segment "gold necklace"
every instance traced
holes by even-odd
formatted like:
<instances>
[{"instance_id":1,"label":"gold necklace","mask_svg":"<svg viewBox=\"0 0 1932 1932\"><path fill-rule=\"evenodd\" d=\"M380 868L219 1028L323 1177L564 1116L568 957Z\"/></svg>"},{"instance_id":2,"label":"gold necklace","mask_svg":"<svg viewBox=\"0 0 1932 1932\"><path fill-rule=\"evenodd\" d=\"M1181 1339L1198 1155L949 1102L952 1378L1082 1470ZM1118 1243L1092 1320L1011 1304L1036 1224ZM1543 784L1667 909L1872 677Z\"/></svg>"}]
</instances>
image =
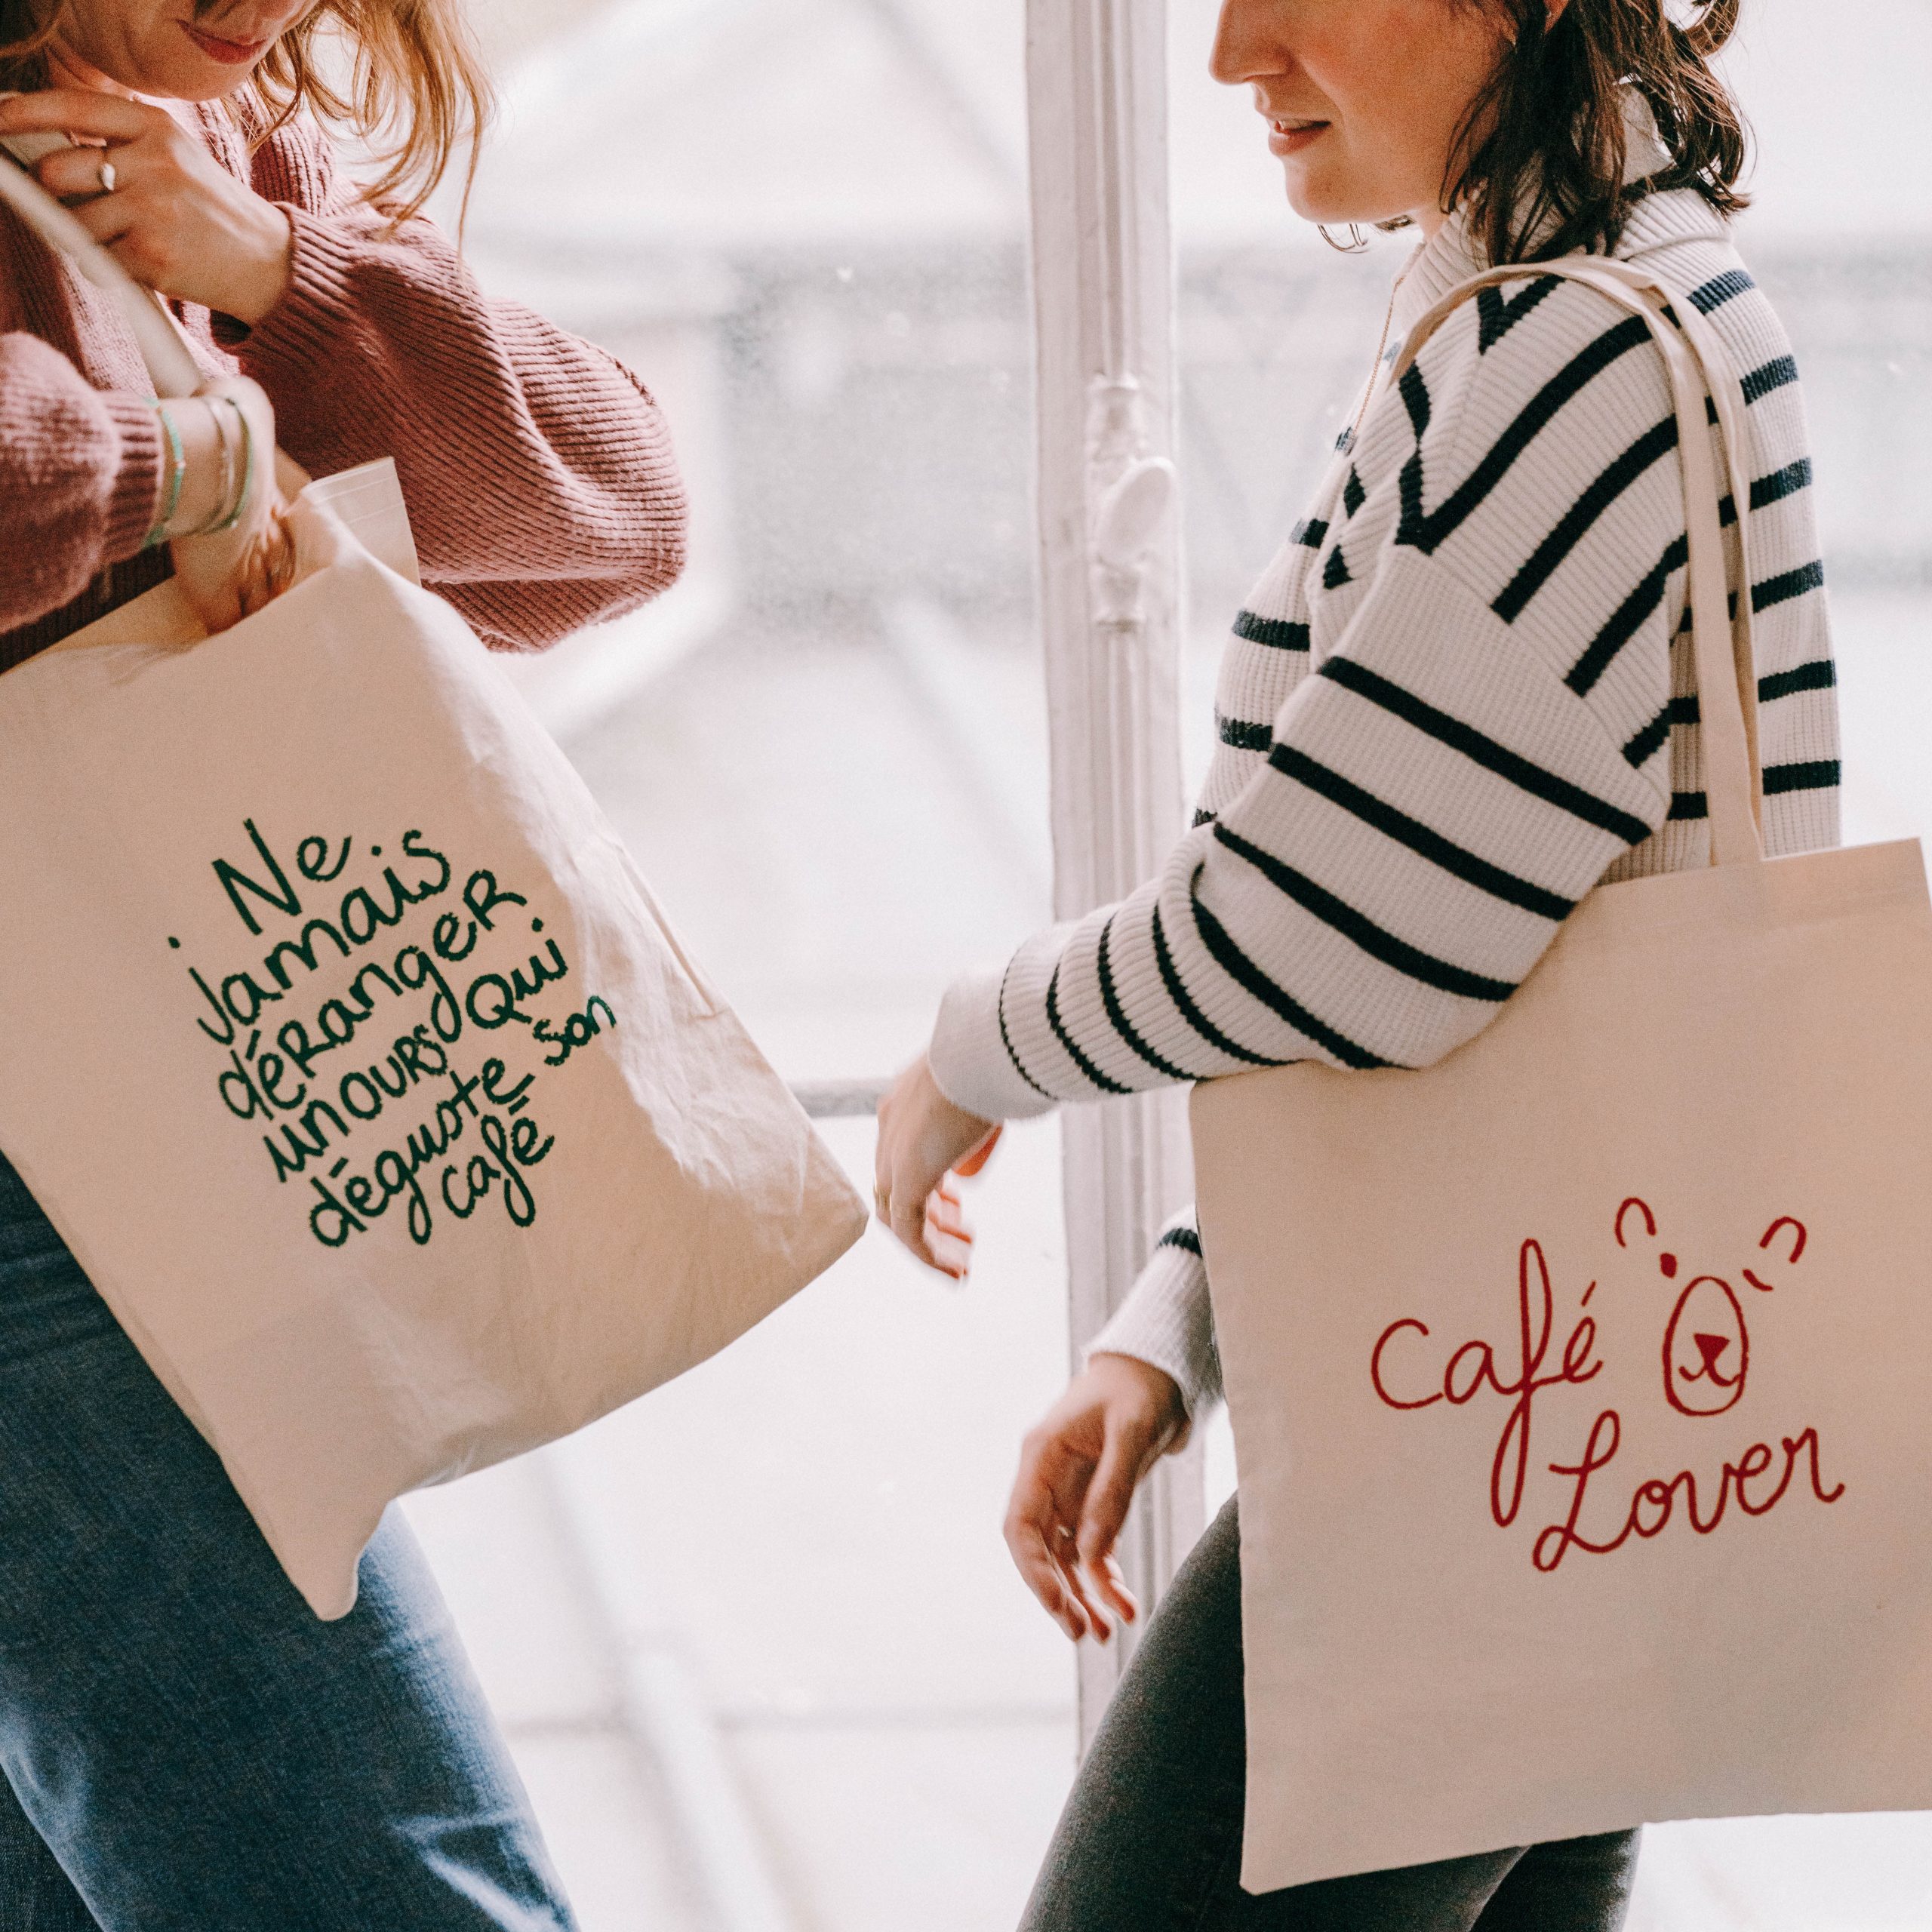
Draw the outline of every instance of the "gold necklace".
<instances>
[{"instance_id":1,"label":"gold necklace","mask_svg":"<svg viewBox=\"0 0 1932 1932\"><path fill-rule=\"evenodd\" d=\"M1348 451L1352 457L1363 426L1375 401L1378 399L1384 357L1387 347L1401 290L1414 264L1413 257L1395 278L1369 378L1358 414L1349 434Z\"/></svg>"}]
</instances>

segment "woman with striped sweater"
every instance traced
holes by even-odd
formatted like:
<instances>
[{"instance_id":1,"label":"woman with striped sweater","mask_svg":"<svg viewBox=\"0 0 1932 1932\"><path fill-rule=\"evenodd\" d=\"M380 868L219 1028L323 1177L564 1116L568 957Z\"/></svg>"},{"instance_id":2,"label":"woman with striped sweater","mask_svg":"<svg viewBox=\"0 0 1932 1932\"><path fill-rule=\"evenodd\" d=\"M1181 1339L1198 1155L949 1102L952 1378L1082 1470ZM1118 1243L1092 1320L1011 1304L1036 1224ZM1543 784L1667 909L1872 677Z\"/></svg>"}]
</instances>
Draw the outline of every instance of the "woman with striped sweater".
<instances>
[{"instance_id":1,"label":"woman with striped sweater","mask_svg":"<svg viewBox=\"0 0 1932 1932\"><path fill-rule=\"evenodd\" d=\"M1663 362L1644 328L1590 289L1551 278L1487 291L1458 310L1399 383L1374 388L1314 499L1234 621L1217 692L1220 746L1192 832L1140 892L1029 941L999 969L952 989L925 1056L903 1075L881 1114L879 1211L921 1258L958 1272L958 1210L943 1177L987 1143L994 1124L1072 1103L1312 1058L1344 1069L1424 1066L1454 1051L1493 1019L1596 883L1706 863L1708 843L1687 609L1685 521L1673 411ZM1711 318L1750 402L1751 518L1768 850L1778 855L1836 842L1838 773L1833 670L1804 411L1789 342L1730 241L1744 148L1738 119L1707 60L1734 27L1738 0L1707 0L1686 28L1657 0L1223 0L1214 71L1252 92L1297 212L1316 221L1413 223L1423 238L1395 289L1391 342L1445 292L1490 263L1607 252L1639 263ZM1141 1927L1607 1927L1622 1921L1635 1838L1540 1847L1251 1898L1238 1888L1243 1764L1237 1513L1232 1505L1205 1537L1156 1619L1072 1798L1027 1920L1032 1932ZM1044 1605L1075 1639L1136 1614L1110 1555L1136 1483L1219 1391L1206 1275L1192 1215L1181 1215L1066 1396L1028 1440L1007 1529L1017 1562Z\"/></svg>"}]
</instances>

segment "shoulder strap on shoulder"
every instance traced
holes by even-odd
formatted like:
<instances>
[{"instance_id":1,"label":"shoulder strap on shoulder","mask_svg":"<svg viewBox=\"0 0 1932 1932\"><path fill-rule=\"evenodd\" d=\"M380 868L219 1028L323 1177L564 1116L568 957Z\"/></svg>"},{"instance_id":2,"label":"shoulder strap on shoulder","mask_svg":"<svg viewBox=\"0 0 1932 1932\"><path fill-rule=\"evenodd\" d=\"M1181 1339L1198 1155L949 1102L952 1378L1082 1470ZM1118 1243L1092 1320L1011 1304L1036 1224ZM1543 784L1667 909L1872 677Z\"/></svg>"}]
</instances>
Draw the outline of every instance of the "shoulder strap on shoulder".
<instances>
[{"instance_id":1,"label":"shoulder strap on shoulder","mask_svg":"<svg viewBox=\"0 0 1932 1932\"><path fill-rule=\"evenodd\" d=\"M1417 320L1391 368L1390 383L1399 383L1447 318L1484 289L1514 281L1554 277L1587 285L1645 322L1665 360L1678 420L1690 555L1690 598L1714 864L1761 860L1762 776L1758 750L1749 536L1749 426L1743 387L1717 334L1694 303L1633 264L1607 257L1575 257L1491 269L1453 289ZM1729 609L1721 502L1723 488L1709 429L1713 414L1721 433L1723 460L1737 534L1740 581L1734 617Z\"/></svg>"}]
</instances>

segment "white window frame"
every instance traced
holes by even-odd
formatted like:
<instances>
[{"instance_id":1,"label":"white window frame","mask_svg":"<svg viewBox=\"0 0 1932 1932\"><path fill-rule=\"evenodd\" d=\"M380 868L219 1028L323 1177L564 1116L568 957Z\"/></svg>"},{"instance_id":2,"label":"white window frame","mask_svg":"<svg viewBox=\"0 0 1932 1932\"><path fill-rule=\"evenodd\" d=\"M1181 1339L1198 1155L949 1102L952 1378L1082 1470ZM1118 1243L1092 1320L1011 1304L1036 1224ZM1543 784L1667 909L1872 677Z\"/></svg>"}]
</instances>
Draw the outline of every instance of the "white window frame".
<instances>
[{"instance_id":1,"label":"white window frame","mask_svg":"<svg viewBox=\"0 0 1932 1932\"><path fill-rule=\"evenodd\" d=\"M1175 483L1174 270L1168 214L1166 0L1029 0L1027 51L1038 440L1037 492L1042 626L1048 699L1055 917L1070 919L1126 895L1155 873L1186 824L1180 710L1182 578ZM1130 1290L1164 1222L1192 1192L1183 1096L1173 1091L1068 1109L1062 1119L1070 1324L1074 1361ZM1130 1583L1151 1608L1203 1527L1203 1481L1198 1435L1183 1453L1164 1460L1143 1487L1120 1555ZM1080 1723L1084 1749L1132 1652L1127 1642L1080 1651Z\"/></svg>"}]
</instances>

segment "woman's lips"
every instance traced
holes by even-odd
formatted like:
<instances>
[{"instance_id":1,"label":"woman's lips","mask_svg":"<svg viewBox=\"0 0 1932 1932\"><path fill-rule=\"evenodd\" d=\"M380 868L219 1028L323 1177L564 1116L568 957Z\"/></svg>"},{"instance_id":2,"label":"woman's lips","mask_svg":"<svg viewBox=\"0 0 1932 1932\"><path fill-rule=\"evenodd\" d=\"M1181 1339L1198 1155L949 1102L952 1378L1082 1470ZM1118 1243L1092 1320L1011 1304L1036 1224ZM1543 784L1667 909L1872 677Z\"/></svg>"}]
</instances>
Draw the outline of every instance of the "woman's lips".
<instances>
[{"instance_id":1,"label":"woman's lips","mask_svg":"<svg viewBox=\"0 0 1932 1932\"><path fill-rule=\"evenodd\" d=\"M1269 123L1269 144L1271 152L1278 156L1292 155L1304 150L1330 131L1332 124L1324 122L1303 122L1274 120Z\"/></svg>"},{"instance_id":2,"label":"woman's lips","mask_svg":"<svg viewBox=\"0 0 1932 1932\"><path fill-rule=\"evenodd\" d=\"M224 39L185 22L181 23L183 29L205 55L223 65L238 66L251 64L260 59L270 43L266 40L241 42Z\"/></svg>"}]
</instances>

